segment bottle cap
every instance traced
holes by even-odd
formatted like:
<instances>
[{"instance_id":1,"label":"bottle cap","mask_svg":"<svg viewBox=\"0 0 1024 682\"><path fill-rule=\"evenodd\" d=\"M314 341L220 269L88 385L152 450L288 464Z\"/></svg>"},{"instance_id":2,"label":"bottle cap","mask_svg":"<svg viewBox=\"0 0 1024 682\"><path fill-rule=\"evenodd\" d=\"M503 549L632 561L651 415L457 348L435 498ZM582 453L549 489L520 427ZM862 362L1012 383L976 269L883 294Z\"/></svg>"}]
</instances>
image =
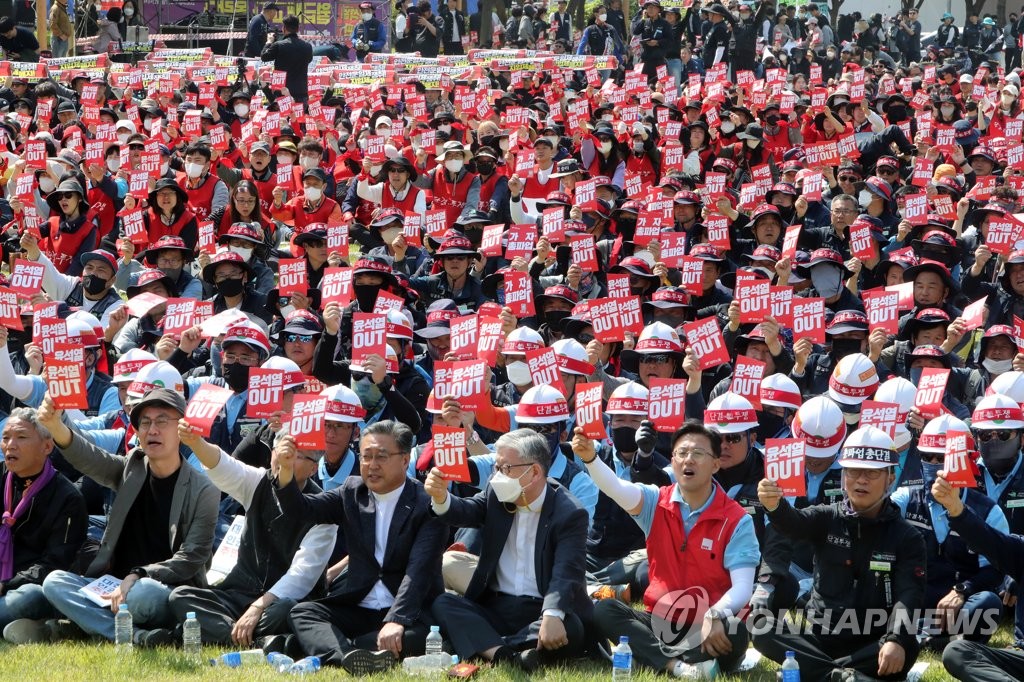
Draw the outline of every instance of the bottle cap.
<instances>
[{"instance_id":1,"label":"bottle cap","mask_svg":"<svg viewBox=\"0 0 1024 682\"><path fill-rule=\"evenodd\" d=\"M187 612L186 615L186 620L191 620L196 618L196 616L195 612Z\"/></svg>"},{"instance_id":2,"label":"bottle cap","mask_svg":"<svg viewBox=\"0 0 1024 682\"><path fill-rule=\"evenodd\" d=\"M119 606L118 611L127 611L128 608L126 604L125 603L121 603Z\"/></svg>"},{"instance_id":3,"label":"bottle cap","mask_svg":"<svg viewBox=\"0 0 1024 682\"><path fill-rule=\"evenodd\" d=\"M629 637L627 636L620 636L620 643L627 643L627 645L629 641Z\"/></svg>"}]
</instances>

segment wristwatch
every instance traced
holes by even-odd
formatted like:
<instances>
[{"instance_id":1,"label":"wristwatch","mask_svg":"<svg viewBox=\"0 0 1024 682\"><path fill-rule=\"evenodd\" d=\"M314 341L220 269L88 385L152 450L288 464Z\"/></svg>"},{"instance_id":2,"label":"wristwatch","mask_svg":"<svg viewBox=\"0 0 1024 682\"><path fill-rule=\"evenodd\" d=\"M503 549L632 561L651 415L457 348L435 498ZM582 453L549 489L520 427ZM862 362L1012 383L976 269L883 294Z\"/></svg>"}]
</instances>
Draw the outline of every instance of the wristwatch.
<instances>
[{"instance_id":1,"label":"wristwatch","mask_svg":"<svg viewBox=\"0 0 1024 682\"><path fill-rule=\"evenodd\" d=\"M719 609L715 608L709 608L706 612L704 616L704 620L720 620L724 622L726 619L724 614Z\"/></svg>"},{"instance_id":2,"label":"wristwatch","mask_svg":"<svg viewBox=\"0 0 1024 682\"><path fill-rule=\"evenodd\" d=\"M958 582L953 586L953 590L962 598L966 599L968 597L967 588L966 584L962 582Z\"/></svg>"},{"instance_id":3,"label":"wristwatch","mask_svg":"<svg viewBox=\"0 0 1024 682\"><path fill-rule=\"evenodd\" d=\"M139 579L146 577L148 573L145 568L141 567L135 567L130 570L128 574L135 574Z\"/></svg>"}]
</instances>

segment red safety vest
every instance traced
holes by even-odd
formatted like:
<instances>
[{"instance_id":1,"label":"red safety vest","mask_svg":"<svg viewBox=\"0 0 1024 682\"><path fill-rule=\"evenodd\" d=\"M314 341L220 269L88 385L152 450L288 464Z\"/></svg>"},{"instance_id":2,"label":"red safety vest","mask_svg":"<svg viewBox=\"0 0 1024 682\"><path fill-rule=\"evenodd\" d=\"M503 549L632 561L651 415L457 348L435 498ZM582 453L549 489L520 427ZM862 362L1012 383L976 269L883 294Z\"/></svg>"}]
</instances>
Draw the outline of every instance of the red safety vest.
<instances>
[{"instance_id":1,"label":"red safety vest","mask_svg":"<svg viewBox=\"0 0 1024 682\"><path fill-rule=\"evenodd\" d=\"M488 212L490 205L490 201L493 195L499 178L503 177L499 172L495 172L485 181L481 176L481 185L479 195L479 199L478 210Z\"/></svg>"},{"instance_id":2,"label":"red safety vest","mask_svg":"<svg viewBox=\"0 0 1024 682\"><path fill-rule=\"evenodd\" d=\"M728 497L716 482L713 501L701 514L689 534L685 533L679 505L672 501L673 485L661 487L647 544L650 583L644 595L645 608L653 612L659 600L675 591L698 586L707 591L708 605L716 603L731 587L731 578L723 563L726 547L737 525L746 515L745 509Z\"/></svg>"},{"instance_id":3,"label":"red safety vest","mask_svg":"<svg viewBox=\"0 0 1024 682\"><path fill-rule=\"evenodd\" d=\"M182 230L191 220L196 219L194 215L187 207L173 224L169 226L165 224L158 214L153 208L149 208L145 216L150 243L154 243L164 236L180 236Z\"/></svg>"},{"instance_id":4,"label":"red safety vest","mask_svg":"<svg viewBox=\"0 0 1024 682\"><path fill-rule=\"evenodd\" d=\"M631 153L627 156L626 163L626 169L631 172L640 174L644 185L654 185L657 181L657 175L649 157L647 154L637 157Z\"/></svg>"},{"instance_id":5,"label":"red safety vest","mask_svg":"<svg viewBox=\"0 0 1024 682\"><path fill-rule=\"evenodd\" d=\"M543 183L540 182L536 174L525 179L523 190L523 197L535 200L544 200L549 193L560 190L561 186L560 179L549 176L547 182ZM556 167L552 164L551 174L557 172Z\"/></svg>"},{"instance_id":6,"label":"red safety vest","mask_svg":"<svg viewBox=\"0 0 1024 682\"><path fill-rule=\"evenodd\" d=\"M273 190L276 185L276 178L274 173L271 173L268 180L264 181L256 179L251 169L242 169L242 175L243 179L253 182L257 188L262 212L265 215L269 215L273 202Z\"/></svg>"},{"instance_id":7,"label":"red safety vest","mask_svg":"<svg viewBox=\"0 0 1024 682\"><path fill-rule=\"evenodd\" d=\"M446 213L446 224L451 227L461 214L466 205L468 193L476 174L467 172L459 182L450 185L444 176L445 168L440 164L434 171L432 194L433 196L431 209L444 209Z\"/></svg>"},{"instance_id":8,"label":"red safety vest","mask_svg":"<svg viewBox=\"0 0 1024 682\"><path fill-rule=\"evenodd\" d=\"M113 229L116 219L116 213L113 200L101 189L97 186L87 189L87 197L90 212L94 213L98 221L97 244Z\"/></svg>"},{"instance_id":9,"label":"red safety vest","mask_svg":"<svg viewBox=\"0 0 1024 682\"><path fill-rule=\"evenodd\" d=\"M418 198L422 192L421 188L411 185L404 198L400 201L395 199L390 182L384 181L382 189L382 193L381 208L397 208L405 212L414 212Z\"/></svg>"},{"instance_id":10,"label":"red safety vest","mask_svg":"<svg viewBox=\"0 0 1024 682\"><path fill-rule=\"evenodd\" d=\"M40 241L39 248L51 261L59 272L64 273L74 260L78 258L81 246L88 236L96 229L94 218L91 213L87 213L85 221L75 233L65 233L60 231L61 216L53 215L48 219L49 231L49 236Z\"/></svg>"},{"instance_id":11,"label":"red safety vest","mask_svg":"<svg viewBox=\"0 0 1024 682\"><path fill-rule=\"evenodd\" d=\"M212 212L212 203L215 189L219 179L210 173L198 188L189 188L187 175L181 171L177 175L177 182L184 190L188 196L188 208L199 222L207 220Z\"/></svg>"}]
</instances>

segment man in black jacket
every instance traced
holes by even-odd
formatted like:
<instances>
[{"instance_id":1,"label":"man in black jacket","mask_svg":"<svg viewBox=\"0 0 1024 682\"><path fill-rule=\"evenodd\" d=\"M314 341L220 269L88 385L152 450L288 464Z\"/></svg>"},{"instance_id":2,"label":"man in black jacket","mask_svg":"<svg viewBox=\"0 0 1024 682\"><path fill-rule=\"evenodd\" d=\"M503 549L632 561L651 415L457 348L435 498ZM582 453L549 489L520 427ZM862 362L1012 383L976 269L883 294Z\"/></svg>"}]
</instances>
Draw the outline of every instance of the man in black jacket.
<instances>
[{"instance_id":1,"label":"man in black jacket","mask_svg":"<svg viewBox=\"0 0 1024 682\"><path fill-rule=\"evenodd\" d=\"M308 85L307 68L313 57L312 45L298 37L299 19L295 16L287 16L282 23L284 35L281 39L271 43L264 48L260 56L263 61L273 61L275 70L286 72L286 86L294 101L305 103L308 97Z\"/></svg>"},{"instance_id":2,"label":"man in black jacket","mask_svg":"<svg viewBox=\"0 0 1024 682\"><path fill-rule=\"evenodd\" d=\"M439 12L442 23L444 54L449 55L463 55L462 38L468 36L466 16L458 7L458 0L447 0L446 4L439 8Z\"/></svg>"},{"instance_id":3,"label":"man in black jacket","mask_svg":"<svg viewBox=\"0 0 1024 682\"><path fill-rule=\"evenodd\" d=\"M441 37L434 17L430 0L422 0L417 4L418 18L417 23L409 29L413 32L413 41L415 49L425 57L438 57Z\"/></svg>"},{"instance_id":4,"label":"man in black jacket","mask_svg":"<svg viewBox=\"0 0 1024 682\"><path fill-rule=\"evenodd\" d=\"M495 473L483 491L471 498L449 496L447 477L435 467L428 476L424 487L431 498L431 510L443 521L457 527L481 528L482 544L480 558L464 596L446 593L436 599L431 611L462 660L477 657L496 662L507 661L528 670L581 654L584 642L584 623L590 619L594 607L585 592L587 513L569 491L547 478L552 450L546 438L531 430L519 429L501 436L496 443Z\"/></svg>"},{"instance_id":5,"label":"man in black jacket","mask_svg":"<svg viewBox=\"0 0 1024 682\"><path fill-rule=\"evenodd\" d=\"M49 459L54 443L49 431L37 421L35 409L23 407L12 411L4 426L0 447L4 460L0 468L0 486L11 494L0 501L4 515L10 514L14 524L0 526L0 629L19 618L40 619L55 614L42 592L41 582L53 570L69 568L85 539L88 516L84 499L76 487L54 468Z\"/></svg>"},{"instance_id":6,"label":"man in black jacket","mask_svg":"<svg viewBox=\"0 0 1024 682\"><path fill-rule=\"evenodd\" d=\"M735 25L735 19L727 9L720 3L713 3L707 10L709 17L710 26L705 36L702 56L705 68L710 68L720 62L729 63L729 50L730 36L729 25Z\"/></svg>"},{"instance_id":7,"label":"man in black jacket","mask_svg":"<svg viewBox=\"0 0 1024 682\"><path fill-rule=\"evenodd\" d=\"M632 35L639 37L642 48L640 60L643 64L643 72L648 78L648 83L653 86L657 81L657 67L666 64L667 50L672 38L672 28L665 19L661 17L662 8L659 0L645 0L644 5L643 18L633 26Z\"/></svg>"},{"instance_id":8,"label":"man in black jacket","mask_svg":"<svg viewBox=\"0 0 1024 682\"><path fill-rule=\"evenodd\" d=\"M350 477L342 487L315 495L302 495L293 474L296 464L294 451L280 453L277 495L284 517L310 523L336 523L345 535L349 556L348 572L344 580L332 584L328 597L300 604L291 611L291 624L304 653L319 656L326 665L339 665L352 675L366 675L393 667L399 657L421 655L425 647L427 608L443 590L441 579L441 555L449 534L444 524L430 514L429 499L420 483L406 477L414 438L413 432L400 422L379 421L366 428L360 439L360 477Z\"/></svg>"},{"instance_id":9,"label":"man in black jacket","mask_svg":"<svg viewBox=\"0 0 1024 682\"><path fill-rule=\"evenodd\" d=\"M0 22L0 47L4 52L7 59L14 61L35 62L39 60L38 51L40 46L35 36L31 30L22 26L16 26L14 20L9 17L4 17Z\"/></svg>"},{"instance_id":10,"label":"man in black jacket","mask_svg":"<svg viewBox=\"0 0 1024 682\"><path fill-rule=\"evenodd\" d=\"M276 20L279 9L275 2L271 1L263 5L262 11L249 22L244 53L246 57L253 58L258 57L266 44L270 26Z\"/></svg>"}]
</instances>

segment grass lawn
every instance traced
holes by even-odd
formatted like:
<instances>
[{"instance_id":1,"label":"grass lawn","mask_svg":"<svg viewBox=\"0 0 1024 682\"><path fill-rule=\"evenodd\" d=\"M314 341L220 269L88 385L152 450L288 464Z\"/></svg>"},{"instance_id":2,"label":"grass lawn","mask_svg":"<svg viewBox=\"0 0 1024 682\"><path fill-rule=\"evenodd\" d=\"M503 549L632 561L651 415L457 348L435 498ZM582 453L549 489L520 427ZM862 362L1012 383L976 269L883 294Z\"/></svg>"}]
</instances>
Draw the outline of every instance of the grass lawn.
<instances>
[{"instance_id":1,"label":"grass lawn","mask_svg":"<svg viewBox=\"0 0 1024 682\"><path fill-rule=\"evenodd\" d=\"M193 665L183 660L180 650L164 649L137 651L127 657L117 656L112 645L89 643L67 643L14 647L0 643L0 669L7 679L58 680L64 681L77 680L88 682L190 679L256 682L283 679L267 666L231 670ZM531 679L583 682L610 679L610 666L588 661L581 661L570 668L549 669ZM721 680L750 680L760 682L775 682L777 666L763 659L752 671L733 676L721 676ZM473 679L518 682L532 678L519 672L504 668L484 669ZM944 671L937 656L927 654L918 659L932 662L923 678L924 682L937 682L951 679ZM1006 646L1010 641L1010 629L1005 623L992 641L994 646ZM319 672L318 679L343 679L349 676L338 668ZM634 679L649 681L669 679L646 671L634 671ZM378 677L381 682L406 679L399 668L396 672ZM205 654L212 658L225 650L207 648Z\"/></svg>"}]
</instances>

